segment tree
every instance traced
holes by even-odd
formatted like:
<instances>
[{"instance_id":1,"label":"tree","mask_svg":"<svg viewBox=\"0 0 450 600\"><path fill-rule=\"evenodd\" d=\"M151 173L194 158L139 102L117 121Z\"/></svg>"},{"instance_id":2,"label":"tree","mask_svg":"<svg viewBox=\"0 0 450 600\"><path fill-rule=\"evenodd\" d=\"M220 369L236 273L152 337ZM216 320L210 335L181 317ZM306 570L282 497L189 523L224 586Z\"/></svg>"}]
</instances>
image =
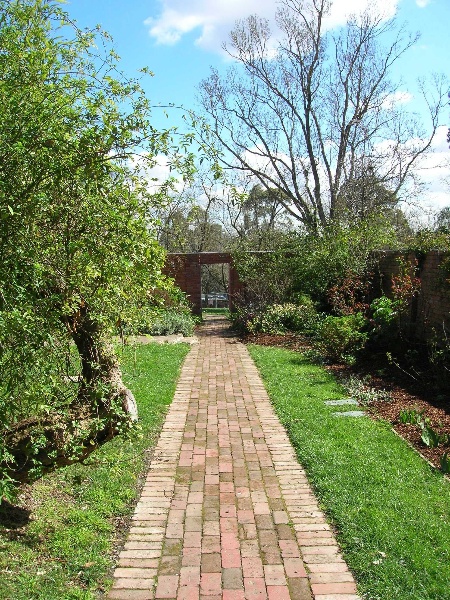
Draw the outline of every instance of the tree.
<instances>
[{"instance_id":1,"label":"tree","mask_svg":"<svg viewBox=\"0 0 450 600\"><path fill-rule=\"evenodd\" d=\"M310 231L315 231L341 219L340 202L343 192L373 177L396 199L401 199L400 191L415 178L414 167L421 156L429 150L438 126L447 88L443 79L437 77L434 97L426 97L430 113L430 134L426 137L417 120L400 109L396 100L401 89L389 80L392 67L417 40L396 29L395 23L369 13L350 18L345 26L334 32L325 28L331 4L330 0L280 0L276 16L279 35L275 40L267 21L255 15L237 23L225 48L236 64L224 78L215 70L200 84L200 99L209 127L209 140L203 135L206 143L219 141L224 167L242 171L254 177L266 190L278 189L284 209ZM384 38L394 40L384 46ZM365 197L358 193L359 201Z\"/></svg>"},{"instance_id":2,"label":"tree","mask_svg":"<svg viewBox=\"0 0 450 600\"><path fill-rule=\"evenodd\" d=\"M450 205L440 210L436 216L435 224L435 228L438 232L445 233L450 233Z\"/></svg>"},{"instance_id":3,"label":"tree","mask_svg":"<svg viewBox=\"0 0 450 600\"><path fill-rule=\"evenodd\" d=\"M97 31L80 30L53 0L0 0L0 443L1 497L10 482L28 482L55 468L83 459L95 448L129 426L137 417L135 400L122 381L120 370L110 342L110 333L118 318L131 318L148 299L152 289L165 284L161 272L165 254L149 228L147 216L150 207L157 199L148 194L144 168L154 165L156 153L169 152L170 133L158 133L151 127L149 104L137 82L124 79L117 70L117 56L107 49L108 37ZM96 54L95 47L105 45L105 55ZM138 151L140 160L132 160Z\"/></svg>"},{"instance_id":4,"label":"tree","mask_svg":"<svg viewBox=\"0 0 450 600\"><path fill-rule=\"evenodd\" d=\"M158 240L169 252L221 252L229 249L230 237L224 230L219 215L221 203L218 197L221 191L218 187L217 181L212 170L199 165L188 185L180 191L173 191L169 202L153 211L152 216L158 224L157 228Z\"/></svg>"},{"instance_id":5,"label":"tree","mask_svg":"<svg viewBox=\"0 0 450 600\"><path fill-rule=\"evenodd\" d=\"M237 237L234 241L234 247L241 246L253 250L269 250L279 246L281 240L291 227L291 220L286 216L286 212L280 199L282 192L276 189L267 189L258 184L252 187L248 193L233 194L229 192L229 197L223 201L228 218L228 222Z\"/></svg>"}]
</instances>

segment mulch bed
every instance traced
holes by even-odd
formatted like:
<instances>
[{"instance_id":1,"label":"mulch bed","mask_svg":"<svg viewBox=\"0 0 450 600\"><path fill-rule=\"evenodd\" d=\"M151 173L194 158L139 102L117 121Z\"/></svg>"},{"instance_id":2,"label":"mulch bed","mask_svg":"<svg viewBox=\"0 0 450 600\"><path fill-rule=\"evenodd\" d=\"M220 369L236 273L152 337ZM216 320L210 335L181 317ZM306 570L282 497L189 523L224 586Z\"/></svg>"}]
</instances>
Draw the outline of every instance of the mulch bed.
<instances>
[{"instance_id":1,"label":"mulch bed","mask_svg":"<svg viewBox=\"0 0 450 600\"><path fill-rule=\"evenodd\" d=\"M433 429L441 434L450 434L450 394L435 393L431 386L413 379L399 369L394 367L386 368L386 364L382 364L374 355L367 361L359 364L356 368L340 364L329 365L324 368L331 371L339 378L343 379L355 374L362 377L367 388L389 392L390 401L380 400L370 402L366 409L374 419L382 419L390 422L394 430L405 439L433 465L439 469L441 457L446 450L450 455L450 447L440 445L436 448L428 448L421 439L421 429L416 425L399 423L400 412L404 410L415 410L419 412L423 411L423 416L429 418ZM243 342L275 347L280 347L300 352L307 350L311 347L307 340L301 336L291 334L280 335L256 334L243 337Z\"/></svg>"}]
</instances>

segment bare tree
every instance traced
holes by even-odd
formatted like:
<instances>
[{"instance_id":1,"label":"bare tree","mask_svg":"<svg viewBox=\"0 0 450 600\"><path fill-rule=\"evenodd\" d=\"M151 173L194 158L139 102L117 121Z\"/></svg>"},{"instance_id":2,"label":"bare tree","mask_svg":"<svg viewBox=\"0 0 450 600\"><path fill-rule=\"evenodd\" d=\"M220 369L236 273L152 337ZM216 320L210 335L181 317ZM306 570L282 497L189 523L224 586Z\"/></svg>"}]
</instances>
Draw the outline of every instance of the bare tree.
<instances>
[{"instance_id":1,"label":"bare tree","mask_svg":"<svg viewBox=\"0 0 450 600\"><path fill-rule=\"evenodd\" d=\"M200 100L210 126L202 134L220 142L224 166L248 173L267 190L279 189L285 210L312 232L339 218L343 195L348 189L370 196L362 183L369 185L373 180L390 192L389 198L401 199L400 191L415 177L414 167L421 156L429 150L438 126L440 113L446 102L447 86L442 78L435 78L434 97L424 93L429 110L430 125L427 136L417 119L401 110L397 101L401 88L390 80L391 68L418 38L408 35L392 21L370 13L350 18L345 26L334 32L326 29L326 19L332 3L328 0L280 0L276 14L277 36L272 35L267 21L255 15L237 23L230 35L230 44L223 46L236 63L223 78L215 69L200 85ZM387 46L382 44L385 38L391 41ZM350 185L356 179L359 186Z\"/></svg>"}]
</instances>

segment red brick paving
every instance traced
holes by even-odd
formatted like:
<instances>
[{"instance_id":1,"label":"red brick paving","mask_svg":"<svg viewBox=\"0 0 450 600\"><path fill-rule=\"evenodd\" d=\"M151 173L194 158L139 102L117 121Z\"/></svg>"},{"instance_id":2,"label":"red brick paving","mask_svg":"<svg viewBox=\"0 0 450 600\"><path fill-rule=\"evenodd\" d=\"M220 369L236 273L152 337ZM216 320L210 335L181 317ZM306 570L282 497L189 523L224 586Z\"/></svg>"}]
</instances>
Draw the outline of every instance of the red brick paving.
<instances>
[{"instance_id":1,"label":"red brick paving","mask_svg":"<svg viewBox=\"0 0 450 600\"><path fill-rule=\"evenodd\" d=\"M275 414L256 368L245 347L226 334L227 321L211 316L202 328L199 345L193 346L185 361L172 404L163 427L124 549L121 553L109 600L359 600L353 578L340 554L336 541L321 511L285 432Z\"/></svg>"}]
</instances>

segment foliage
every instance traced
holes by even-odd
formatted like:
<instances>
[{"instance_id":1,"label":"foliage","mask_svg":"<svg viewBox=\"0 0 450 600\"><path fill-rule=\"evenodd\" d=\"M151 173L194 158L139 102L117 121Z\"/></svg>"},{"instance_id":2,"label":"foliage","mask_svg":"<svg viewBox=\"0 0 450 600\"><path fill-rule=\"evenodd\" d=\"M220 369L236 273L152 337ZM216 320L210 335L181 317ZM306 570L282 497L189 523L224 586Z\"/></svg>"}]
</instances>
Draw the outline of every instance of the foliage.
<instances>
[{"instance_id":1,"label":"foliage","mask_svg":"<svg viewBox=\"0 0 450 600\"><path fill-rule=\"evenodd\" d=\"M148 193L146 171L155 164L157 154L172 154L172 167L180 163L169 132L157 133L150 123L150 106L138 82L124 78L118 70L116 53L108 47L109 37L97 30L81 30L70 22L68 15L52 0L0 0L0 381L0 426L10 445L18 444L19 419L34 417L23 437L22 464L39 467L38 455L56 465L51 431L55 421L70 423L59 431L67 433L63 454L74 444L72 459L89 448L82 439L88 429L93 435L91 446L96 446L94 431L117 432L116 426L129 418L120 407L119 397L125 402L126 390L120 380L120 370L107 341L119 318L131 318L145 302L149 291L162 284L163 250L155 240L148 218L149 207L165 198L168 186L163 186L156 196ZM78 435L79 413L83 411L90 424ZM34 459L29 461L26 456L31 443ZM46 432L42 429L44 420L48 425Z\"/></svg>"},{"instance_id":2,"label":"foliage","mask_svg":"<svg viewBox=\"0 0 450 600\"><path fill-rule=\"evenodd\" d=\"M323 354L333 360L343 360L346 362L353 362L357 352L363 348L368 337L367 333L362 331L366 324L366 321L362 313L356 313L340 317L334 316L328 316L320 323L317 332L316 345Z\"/></svg>"},{"instance_id":3,"label":"foliage","mask_svg":"<svg viewBox=\"0 0 450 600\"><path fill-rule=\"evenodd\" d=\"M447 206L440 210L436 217L435 227L438 232L446 234L450 234L450 206Z\"/></svg>"},{"instance_id":4,"label":"foliage","mask_svg":"<svg viewBox=\"0 0 450 600\"><path fill-rule=\"evenodd\" d=\"M450 434L441 434L434 429L429 418L424 415L424 411L419 411L415 409L408 410L404 410L400 411L399 418L399 422L403 424L411 424L420 428L421 432L421 439L424 445L430 448L436 448L440 445L450 445ZM448 473L447 466L447 452L440 459L441 469L444 473Z\"/></svg>"},{"instance_id":5,"label":"foliage","mask_svg":"<svg viewBox=\"0 0 450 600\"><path fill-rule=\"evenodd\" d=\"M400 411L399 418L399 422L403 424L412 424L419 425L423 420L424 411L419 411L416 409L405 409Z\"/></svg>"},{"instance_id":6,"label":"foliage","mask_svg":"<svg viewBox=\"0 0 450 600\"><path fill-rule=\"evenodd\" d=\"M415 276L415 270L417 269L418 263L417 259L414 259L412 263L404 259L400 258L396 261L398 262L399 274L392 276L392 295L397 309L400 313L404 313L410 308L412 300L420 291L421 283L420 278Z\"/></svg>"},{"instance_id":7,"label":"foliage","mask_svg":"<svg viewBox=\"0 0 450 600\"><path fill-rule=\"evenodd\" d=\"M342 287L342 295L336 303L340 310L345 310L343 304L347 301L357 304L362 302L361 297L365 284L366 279L372 268L371 259L371 252L392 243L394 237L394 233L388 224L382 227L378 221L368 220L355 225L343 226L334 225L327 228L321 236L311 235L299 236L295 246L295 258L292 262L291 268L294 272L295 290L309 295L316 301L320 302L326 306L328 302L327 294L335 286L336 292ZM352 279L358 287L358 292L351 298Z\"/></svg>"},{"instance_id":8,"label":"foliage","mask_svg":"<svg viewBox=\"0 0 450 600\"><path fill-rule=\"evenodd\" d=\"M422 256L429 251L437 250L442 252L446 252L450 251L450 233L444 229L436 228L438 229L421 228L419 231L405 240L405 247L409 250L413 252L418 256Z\"/></svg>"},{"instance_id":9,"label":"foliage","mask_svg":"<svg viewBox=\"0 0 450 600\"><path fill-rule=\"evenodd\" d=\"M141 321L136 327L135 332L141 334L147 334L155 336L161 336L175 334L181 334L186 337L192 335L195 325L195 320L189 310L171 309L162 309L150 310L141 315Z\"/></svg>"},{"instance_id":10,"label":"foliage","mask_svg":"<svg viewBox=\"0 0 450 600\"><path fill-rule=\"evenodd\" d=\"M245 329L250 333L282 334L288 332L311 334L316 328L320 320L320 316L317 312L313 303L310 299L306 297L299 298L299 304L290 303L270 305L266 311L259 315L248 315L245 325Z\"/></svg>"},{"instance_id":11,"label":"foliage","mask_svg":"<svg viewBox=\"0 0 450 600\"><path fill-rule=\"evenodd\" d=\"M283 303L292 298L294 283L294 275L292 267L293 259L287 247L282 247L272 252L257 252L237 251L233 252L233 263L239 274L239 280L243 283L244 287L240 300L240 304L249 306L249 311L256 314L261 313L270 305Z\"/></svg>"},{"instance_id":12,"label":"foliage","mask_svg":"<svg viewBox=\"0 0 450 600\"><path fill-rule=\"evenodd\" d=\"M328 290L327 294L328 302L335 314L342 316L353 314L356 312L366 312L368 308L367 297L369 290L369 281L368 277L362 277L353 273L347 273L340 283L333 286Z\"/></svg>"},{"instance_id":13,"label":"foliage","mask_svg":"<svg viewBox=\"0 0 450 600\"><path fill-rule=\"evenodd\" d=\"M249 316L262 315L268 306L290 302L296 303L297 295L309 296L323 307L329 307L329 302L336 305L338 311L354 311L364 304L362 297L371 268L370 256L372 251L392 241L392 230L388 227L380 227L380 223L369 220L352 226L330 226L320 235L301 233L293 234L280 238L280 246L272 252L254 252L238 251L233 254L233 260L244 286L244 290L241 304L243 313L247 305ZM350 309L346 307L346 303L354 306Z\"/></svg>"},{"instance_id":14,"label":"foliage","mask_svg":"<svg viewBox=\"0 0 450 600\"><path fill-rule=\"evenodd\" d=\"M386 328L389 328L396 318L397 314L395 301L386 296L381 296L381 297L374 299L370 306L372 316L375 327L378 330L382 330Z\"/></svg>"},{"instance_id":15,"label":"foliage","mask_svg":"<svg viewBox=\"0 0 450 600\"><path fill-rule=\"evenodd\" d=\"M446 474L450 474L450 453L446 452L441 456L440 463L442 472Z\"/></svg>"},{"instance_id":16,"label":"foliage","mask_svg":"<svg viewBox=\"0 0 450 600\"><path fill-rule=\"evenodd\" d=\"M351 376L339 379L340 382L350 396L360 404L369 405L375 402L388 402L392 399L388 391L384 389L380 390L369 386L366 378L355 375L349 375Z\"/></svg>"},{"instance_id":17,"label":"foliage","mask_svg":"<svg viewBox=\"0 0 450 600\"><path fill-rule=\"evenodd\" d=\"M369 337L372 347L381 348L384 350L397 350L400 342L400 323L398 310L396 301L384 295L373 300L370 306L370 316L371 314Z\"/></svg>"},{"instance_id":18,"label":"foliage","mask_svg":"<svg viewBox=\"0 0 450 600\"><path fill-rule=\"evenodd\" d=\"M191 335L195 326L195 319L191 313L191 306L187 299L186 294L173 284L173 280L167 278L161 282L160 287L153 290L147 294L146 302L127 320L118 322L118 329L119 335L123 339L128 335L139 335L143 334L156 335L167 335L178 333L187 336Z\"/></svg>"}]
</instances>

